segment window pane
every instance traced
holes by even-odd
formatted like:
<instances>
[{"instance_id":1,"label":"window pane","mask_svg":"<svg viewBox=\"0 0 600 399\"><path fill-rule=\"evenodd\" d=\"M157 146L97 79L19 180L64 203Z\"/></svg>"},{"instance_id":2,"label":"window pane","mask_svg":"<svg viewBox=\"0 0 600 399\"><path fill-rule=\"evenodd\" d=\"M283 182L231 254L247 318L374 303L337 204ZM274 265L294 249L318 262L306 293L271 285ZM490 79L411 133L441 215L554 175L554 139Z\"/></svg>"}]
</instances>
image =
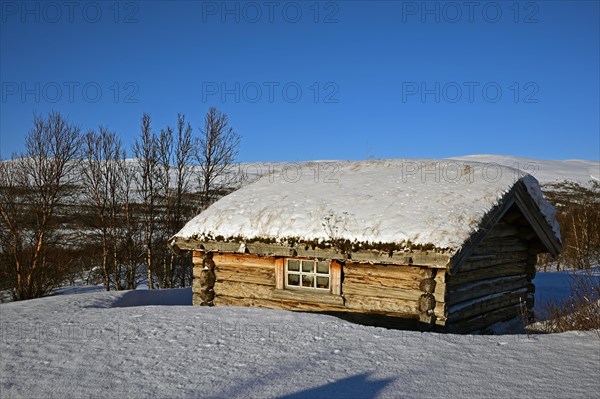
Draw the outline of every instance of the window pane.
<instances>
[{"instance_id":1,"label":"window pane","mask_svg":"<svg viewBox=\"0 0 600 399\"><path fill-rule=\"evenodd\" d=\"M300 275L296 274L288 274L288 285L293 286L299 286L300 280Z\"/></svg>"},{"instance_id":2,"label":"window pane","mask_svg":"<svg viewBox=\"0 0 600 399\"><path fill-rule=\"evenodd\" d=\"M310 275L302 275L302 287L310 287L314 288L314 276Z\"/></svg>"},{"instance_id":3,"label":"window pane","mask_svg":"<svg viewBox=\"0 0 600 399\"><path fill-rule=\"evenodd\" d=\"M317 273L325 274L329 274L329 262L325 261L320 261L318 262L317 263Z\"/></svg>"},{"instance_id":4,"label":"window pane","mask_svg":"<svg viewBox=\"0 0 600 399\"><path fill-rule=\"evenodd\" d=\"M296 260L288 260L287 262L288 270L291 271L299 271L300 269L300 261Z\"/></svg>"},{"instance_id":5,"label":"window pane","mask_svg":"<svg viewBox=\"0 0 600 399\"><path fill-rule=\"evenodd\" d=\"M315 261L302 261L302 271L306 273L310 273L315 271L313 271Z\"/></svg>"},{"instance_id":6,"label":"window pane","mask_svg":"<svg viewBox=\"0 0 600 399\"><path fill-rule=\"evenodd\" d=\"M323 288L328 289L329 287L329 279L328 277L324 277L318 276L316 281L317 283L317 288Z\"/></svg>"}]
</instances>

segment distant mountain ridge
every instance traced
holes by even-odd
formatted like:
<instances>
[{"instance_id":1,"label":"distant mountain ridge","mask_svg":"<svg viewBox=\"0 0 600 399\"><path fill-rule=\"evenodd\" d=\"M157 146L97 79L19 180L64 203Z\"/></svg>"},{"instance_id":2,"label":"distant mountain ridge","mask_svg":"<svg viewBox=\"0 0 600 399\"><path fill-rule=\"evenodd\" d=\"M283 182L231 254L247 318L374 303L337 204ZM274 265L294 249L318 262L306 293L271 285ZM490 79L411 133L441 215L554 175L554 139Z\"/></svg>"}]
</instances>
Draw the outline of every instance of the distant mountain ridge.
<instances>
[{"instance_id":1,"label":"distant mountain ridge","mask_svg":"<svg viewBox=\"0 0 600 399\"><path fill-rule=\"evenodd\" d=\"M507 166L519 169L533 175L539 181L542 186L546 186L567 181L568 182L576 183L584 187L590 187L593 181L600 182L600 161L578 160L544 160L511 156L478 154L480 155L473 155L448 158L451 159L469 161L474 161L488 163L496 163L503 166Z\"/></svg>"},{"instance_id":2,"label":"distant mountain ridge","mask_svg":"<svg viewBox=\"0 0 600 399\"><path fill-rule=\"evenodd\" d=\"M600 183L600 161L580 160L547 160L503 155L481 154L474 154L465 156L445 158L451 160L488 163L511 167L533 175L546 190L552 190L552 185L566 182L575 183L589 189L594 181ZM302 167L317 163L330 163L341 162L338 160L321 160L317 161L283 162L242 162L232 166L232 172L242 178L241 185L245 185L266 174L280 171L284 168L288 169L291 175L295 174L294 165ZM406 158L406 161L420 162L426 160L423 158Z\"/></svg>"}]
</instances>

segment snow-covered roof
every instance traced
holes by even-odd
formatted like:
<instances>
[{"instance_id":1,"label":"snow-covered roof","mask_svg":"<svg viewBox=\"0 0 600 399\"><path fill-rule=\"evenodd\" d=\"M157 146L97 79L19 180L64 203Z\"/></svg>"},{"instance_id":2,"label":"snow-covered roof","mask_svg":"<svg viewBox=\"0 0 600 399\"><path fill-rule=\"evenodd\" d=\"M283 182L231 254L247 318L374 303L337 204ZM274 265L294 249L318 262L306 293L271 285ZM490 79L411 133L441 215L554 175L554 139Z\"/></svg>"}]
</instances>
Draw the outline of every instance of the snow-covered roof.
<instances>
[{"instance_id":1,"label":"snow-covered roof","mask_svg":"<svg viewBox=\"0 0 600 399\"><path fill-rule=\"evenodd\" d=\"M476 232L485 215L497 206L518 181L522 181L558 240L559 230L555 217L555 209L543 197L536 179L515 169L498 165L467 161L420 159L394 159L390 160L350 161L325 161L290 164L280 172L269 174L221 199L186 224L173 239L213 240L242 242L267 239L282 243L303 241L325 243L342 239L355 243L382 243L430 246L455 252Z\"/></svg>"}]
</instances>

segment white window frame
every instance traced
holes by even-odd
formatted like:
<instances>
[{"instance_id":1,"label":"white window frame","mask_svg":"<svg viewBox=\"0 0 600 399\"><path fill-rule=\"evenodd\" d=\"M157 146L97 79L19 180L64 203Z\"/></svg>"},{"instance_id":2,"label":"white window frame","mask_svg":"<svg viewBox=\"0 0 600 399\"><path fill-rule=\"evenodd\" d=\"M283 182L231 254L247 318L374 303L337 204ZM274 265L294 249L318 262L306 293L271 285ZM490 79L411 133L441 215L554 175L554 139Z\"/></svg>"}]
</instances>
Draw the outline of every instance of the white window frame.
<instances>
[{"instance_id":1,"label":"white window frame","mask_svg":"<svg viewBox=\"0 0 600 399\"><path fill-rule=\"evenodd\" d=\"M284 285L286 289L294 289L321 292L331 292L332 282L332 277L331 273L332 269L332 264L328 261L328 273L318 273L316 263L322 261L316 258L313 259L309 258L285 258L284 263ZM327 288L322 288L316 287L317 277L328 277L328 284ZM302 286L302 276L313 276L313 287ZM288 271L288 261L300 261L299 271ZM299 285L288 285L288 275L290 274L299 276ZM313 262L313 272L304 272L302 269L302 262L306 262L308 261Z\"/></svg>"}]
</instances>

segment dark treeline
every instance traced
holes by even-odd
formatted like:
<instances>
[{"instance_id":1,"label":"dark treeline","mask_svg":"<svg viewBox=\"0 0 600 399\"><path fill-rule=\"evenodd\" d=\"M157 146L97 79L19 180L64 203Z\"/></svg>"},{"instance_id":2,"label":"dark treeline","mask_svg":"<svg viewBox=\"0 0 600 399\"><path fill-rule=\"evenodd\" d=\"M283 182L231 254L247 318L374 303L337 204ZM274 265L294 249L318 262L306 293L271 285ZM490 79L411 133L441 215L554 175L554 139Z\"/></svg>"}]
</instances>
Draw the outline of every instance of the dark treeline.
<instances>
[{"instance_id":1,"label":"dark treeline","mask_svg":"<svg viewBox=\"0 0 600 399\"><path fill-rule=\"evenodd\" d=\"M14 155L10 160L0 161L0 290L10 290L15 301L45 296L62 284L80 279L88 283L103 283L107 290L135 289L140 281L145 280L150 288L186 287L192 283L190 255L177 256L168 249L168 241L188 220L230 189L227 176L237 155L240 138L230 126L227 116L214 108L210 108L200 129L194 129L183 115L177 115L176 124L156 131L148 114L142 115L139 133L129 152L116 132L102 126L85 132L58 113L34 117L33 127L26 136L24 153Z\"/></svg>"}]
</instances>

